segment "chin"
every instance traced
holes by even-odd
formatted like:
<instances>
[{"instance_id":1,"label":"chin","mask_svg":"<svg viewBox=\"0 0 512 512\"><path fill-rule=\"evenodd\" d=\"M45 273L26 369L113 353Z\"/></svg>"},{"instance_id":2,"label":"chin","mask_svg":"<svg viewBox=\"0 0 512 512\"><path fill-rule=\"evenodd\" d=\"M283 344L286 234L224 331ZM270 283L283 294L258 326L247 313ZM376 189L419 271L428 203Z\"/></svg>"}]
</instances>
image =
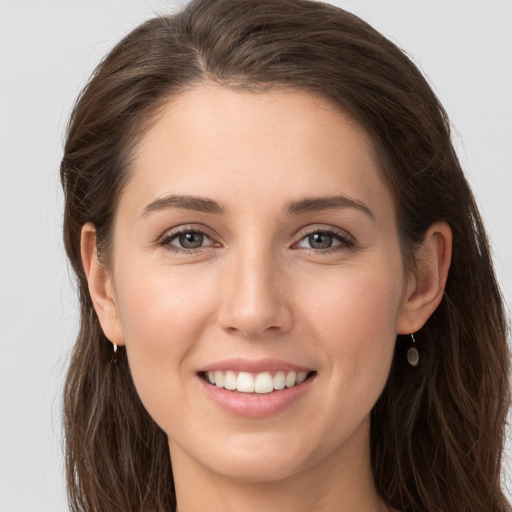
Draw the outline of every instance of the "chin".
<instances>
[{"instance_id":1,"label":"chin","mask_svg":"<svg viewBox=\"0 0 512 512\"><path fill-rule=\"evenodd\" d=\"M322 458L316 452L315 447L309 446L298 436L290 436L290 431L277 433L262 432L230 433L228 442L224 435L221 439L214 435L200 443L200 452L197 444L190 445L190 452L183 443L180 448L171 443L171 461L179 463L184 459L183 455L189 460L193 460L207 471L233 481L244 483L262 483L282 480L298 474L314 465L317 458Z\"/></svg>"},{"instance_id":2,"label":"chin","mask_svg":"<svg viewBox=\"0 0 512 512\"><path fill-rule=\"evenodd\" d=\"M263 483L280 481L296 475L307 469L306 465L306 461L297 456L293 457L288 454L277 454L272 457L267 457L255 456L249 457L233 455L224 461L218 461L216 465L212 465L208 468L213 472L231 480L242 483Z\"/></svg>"}]
</instances>

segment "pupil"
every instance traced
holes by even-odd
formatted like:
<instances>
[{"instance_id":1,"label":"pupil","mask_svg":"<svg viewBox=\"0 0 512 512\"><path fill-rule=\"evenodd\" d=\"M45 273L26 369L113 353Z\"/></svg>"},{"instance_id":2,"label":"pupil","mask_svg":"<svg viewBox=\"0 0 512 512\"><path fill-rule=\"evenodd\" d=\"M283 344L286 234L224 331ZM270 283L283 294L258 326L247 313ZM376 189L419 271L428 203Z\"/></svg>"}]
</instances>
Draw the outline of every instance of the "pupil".
<instances>
[{"instance_id":1,"label":"pupil","mask_svg":"<svg viewBox=\"0 0 512 512\"><path fill-rule=\"evenodd\" d=\"M189 249L201 247L203 242L203 235L200 233L182 233L179 237L180 244L185 248L191 248Z\"/></svg>"},{"instance_id":2,"label":"pupil","mask_svg":"<svg viewBox=\"0 0 512 512\"><path fill-rule=\"evenodd\" d=\"M309 236L309 242L312 248L323 249L331 247L332 243L332 235L324 233L316 233Z\"/></svg>"}]
</instances>

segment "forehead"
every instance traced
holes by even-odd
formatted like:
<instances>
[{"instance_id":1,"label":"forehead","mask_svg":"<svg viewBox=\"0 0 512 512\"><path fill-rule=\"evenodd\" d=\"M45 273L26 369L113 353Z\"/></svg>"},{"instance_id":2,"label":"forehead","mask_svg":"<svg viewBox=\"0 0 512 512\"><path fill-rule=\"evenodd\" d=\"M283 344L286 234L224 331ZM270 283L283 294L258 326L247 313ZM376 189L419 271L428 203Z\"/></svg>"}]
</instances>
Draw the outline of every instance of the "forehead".
<instances>
[{"instance_id":1,"label":"forehead","mask_svg":"<svg viewBox=\"0 0 512 512\"><path fill-rule=\"evenodd\" d=\"M262 92L237 91L216 85L203 84L170 99L160 111L153 124L137 146L128 192L140 199L139 208L157 197L174 193L212 196L228 206L240 198L240 206L248 206L244 201L249 198L258 198L260 207L285 196L291 200L303 195L330 195L337 193L355 196L362 195L367 200L376 199L383 192L389 194L383 181L371 139L361 126L342 111L323 98L307 92L292 90L273 90Z\"/></svg>"}]
</instances>

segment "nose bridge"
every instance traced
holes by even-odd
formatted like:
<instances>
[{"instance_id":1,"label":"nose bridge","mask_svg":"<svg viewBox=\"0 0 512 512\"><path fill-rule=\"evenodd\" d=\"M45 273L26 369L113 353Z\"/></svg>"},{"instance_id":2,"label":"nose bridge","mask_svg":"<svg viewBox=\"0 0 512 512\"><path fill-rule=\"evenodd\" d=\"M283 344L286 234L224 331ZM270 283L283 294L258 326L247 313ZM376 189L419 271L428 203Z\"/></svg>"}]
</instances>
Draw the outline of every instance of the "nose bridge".
<instances>
[{"instance_id":1,"label":"nose bridge","mask_svg":"<svg viewBox=\"0 0 512 512\"><path fill-rule=\"evenodd\" d=\"M258 336L268 331L281 331L289 329L291 325L291 312L285 300L285 273L281 259L272 249L271 241L267 239L264 243L255 239L242 241L235 249L230 256L230 260L227 270L229 277L225 279L223 287L224 295L223 305L219 320L223 328L240 333L248 337Z\"/></svg>"}]
</instances>

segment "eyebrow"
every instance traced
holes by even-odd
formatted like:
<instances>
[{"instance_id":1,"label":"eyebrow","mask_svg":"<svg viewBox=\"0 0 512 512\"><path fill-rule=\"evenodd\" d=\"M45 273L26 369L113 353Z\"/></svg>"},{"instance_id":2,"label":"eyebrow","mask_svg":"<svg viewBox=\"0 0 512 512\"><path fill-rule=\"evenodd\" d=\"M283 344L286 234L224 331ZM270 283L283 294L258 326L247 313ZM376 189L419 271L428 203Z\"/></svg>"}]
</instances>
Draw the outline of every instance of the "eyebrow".
<instances>
[{"instance_id":1,"label":"eyebrow","mask_svg":"<svg viewBox=\"0 0 512 512\"><path fill-rule=\"evenodd\" d=\"M332 209L341 209L350 208L358 210L366 214L372 220L376 220L373 212L361 201L342 195L333 196L311 197L292 202L283 211L289 215L297 215L308 212L314 212ZM222 214L226 213L225 208L215 201L207 198L187 195L173 195L175 194L156 199L147 205L143 210L142 217L154 211L168 209L182 209L207 213Z\"/></svg>"},{"instance_id":2,"label":"eyebrow","mask_svg":"<svg viewBox=\"0 0 512 512\"><path fill-rule=\"evenodd\" d=\"M154 200L145 207L142 214L144 216L156 210L171 209L182 209L208 213L222 214L225 213L225 209L216 202L211 199L193 196L183 195L171 195Z\"/></svg>"},{"instance_id":3,"label":"eyebrow","mask_svg":"<svg viewBox=\"0 0 512 512\"><path fill-rule=\"evenodd\" d=\"M375 216L368 206L358 200L342 195L337 195L333 196L328 196L305 198L299 201L293 202L287 208L286 213L290 215L296 215L307 212L327 210L330 209L339 209L350 208L358 210L366 214L371 220L375 220Z\"/></svg>"}]
</instances>

